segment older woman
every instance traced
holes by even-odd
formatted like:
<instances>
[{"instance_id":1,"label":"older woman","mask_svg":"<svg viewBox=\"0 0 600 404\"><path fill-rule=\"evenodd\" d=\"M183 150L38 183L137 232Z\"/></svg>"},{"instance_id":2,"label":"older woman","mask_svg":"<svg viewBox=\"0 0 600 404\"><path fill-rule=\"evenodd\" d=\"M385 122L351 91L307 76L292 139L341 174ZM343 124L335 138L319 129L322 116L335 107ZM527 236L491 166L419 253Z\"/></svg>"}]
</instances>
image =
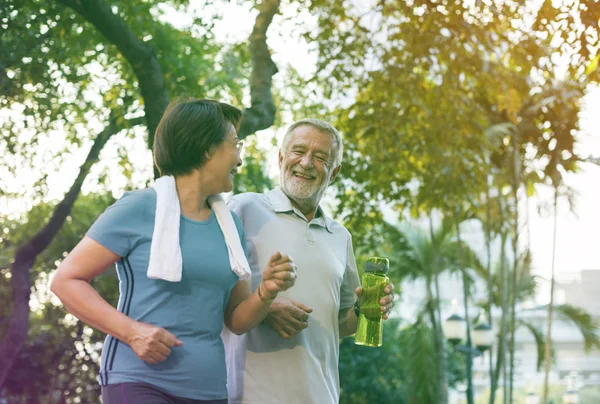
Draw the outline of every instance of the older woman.
<instances>
[{"instance_id":1,"label":"older woman","mask_svg":"<svg viewBox=\"0 0 600 404\"><path fill-rule=\"evenodd\" d=\"M276 294L292 286L296 277L295 268L290 258L276 251L263 273L259 288L251 295L249 284L232 271L231 250L226 234L210 203L211 196L232 190L233 178L241 164L240 153L242 144L236 130L243 113L231 105L209 100L188 100L170 105L157 128L154 145L154 158L161 175L173 178L180 211L178 233L180 264L180 281L174 282L149 276L152 256L162 254L160 245L153 245L157 222L157 189L149 188L127 193L99 217L87 234L60 265L50 287L68 310L84 322L108 335L104 344L99 378L104 404L127 403L227 403L227 394L224 349L220 335L224 323L233 333L242 334L263 320ZM90 286L90 281L116 263L120 283L119 308L112 307ZM240 220L234 215L236 235L245 249L245 239Z\"/></svg>"}]
</instances>

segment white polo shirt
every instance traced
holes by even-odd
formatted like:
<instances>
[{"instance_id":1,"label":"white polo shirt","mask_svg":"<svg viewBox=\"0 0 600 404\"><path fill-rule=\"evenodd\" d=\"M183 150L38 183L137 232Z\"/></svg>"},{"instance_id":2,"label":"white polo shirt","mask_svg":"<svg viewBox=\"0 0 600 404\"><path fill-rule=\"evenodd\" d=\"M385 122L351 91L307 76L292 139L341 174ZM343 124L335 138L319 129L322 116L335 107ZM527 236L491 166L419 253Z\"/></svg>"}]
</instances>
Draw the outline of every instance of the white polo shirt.
<instances>
[{"instance_id":1,"label":"white polo shirt","mask_svg":"<svg viewBox=\"0 0 600 404\"><path fill-rule=\"evenodd\" d=\"M266 324L261 324L246 334L237 336L225 328L222 335L225 345L228 376L229 403L234 404L337 404L339 400L339 335L338 310L351 307L356 299L355 290L360 284L352 247L351 235L341 224L325 216L320 208L315 218L309 222L303 214L294 207L279 187L265 194L248 193L234 196L228 206L242 219L246 235L253 290L260 284L262 271L273 253L279 251L292 257L297 266L298 277L294 286L279 296L298 301L313 309L308 322L308 327L295 336L287 340L282 338Z\"/></svg>"}]
</instances>

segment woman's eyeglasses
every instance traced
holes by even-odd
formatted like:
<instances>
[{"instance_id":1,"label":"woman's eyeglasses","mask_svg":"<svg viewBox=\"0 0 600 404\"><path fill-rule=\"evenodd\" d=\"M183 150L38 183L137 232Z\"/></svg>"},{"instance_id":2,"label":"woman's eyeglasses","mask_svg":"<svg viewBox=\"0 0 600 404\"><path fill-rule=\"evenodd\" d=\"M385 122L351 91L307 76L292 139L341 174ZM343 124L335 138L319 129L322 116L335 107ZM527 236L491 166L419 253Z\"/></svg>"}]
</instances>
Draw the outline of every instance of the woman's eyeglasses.
<instances>
[{"instance_id":1,"label":"woman's eyeglasses","mask_svg":"<svg viewBox=\"0 0 600 404\"><path fill-rule=\"evenodd\" d=\"M243 143L244 144L242 140L236 140L235 144L238 151L238 152L242 152L241 151L243 147Z\"/></svg>"}]
</instances>

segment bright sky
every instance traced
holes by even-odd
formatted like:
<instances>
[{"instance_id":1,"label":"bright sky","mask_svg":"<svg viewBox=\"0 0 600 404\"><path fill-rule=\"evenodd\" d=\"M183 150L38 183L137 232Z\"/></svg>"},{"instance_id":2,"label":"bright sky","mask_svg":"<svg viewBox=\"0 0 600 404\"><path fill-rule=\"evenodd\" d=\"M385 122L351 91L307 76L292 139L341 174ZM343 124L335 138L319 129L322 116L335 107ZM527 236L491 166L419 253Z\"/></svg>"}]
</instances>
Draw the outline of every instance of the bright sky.
<instances>
[{"instance_id":1,"label":"bright sky","mask_svg":"<svg viewBox=\"0 0 600 404\"><path fill-rule=\"evenodd\" d=\"M578 194L573 212L569 211L568 203L564 200L559 201L559 213L557 223L556 271L564 276L583 269L600 269L600 167L587 163L581 165L581 172L565 177L565 183L573 188ZM553 229L553 218L549 210L542 214L537 213L536 205L541 203L552 204L552 190L543 188L530 204L531 224L531 246L534 258L535 272L543 276L549 275L551 268L551 256ZM600 157L600 86L589 90L583 101L583 107L580 116L581 131L579 149L580 155Z\"/></svg>"}]
</instances>

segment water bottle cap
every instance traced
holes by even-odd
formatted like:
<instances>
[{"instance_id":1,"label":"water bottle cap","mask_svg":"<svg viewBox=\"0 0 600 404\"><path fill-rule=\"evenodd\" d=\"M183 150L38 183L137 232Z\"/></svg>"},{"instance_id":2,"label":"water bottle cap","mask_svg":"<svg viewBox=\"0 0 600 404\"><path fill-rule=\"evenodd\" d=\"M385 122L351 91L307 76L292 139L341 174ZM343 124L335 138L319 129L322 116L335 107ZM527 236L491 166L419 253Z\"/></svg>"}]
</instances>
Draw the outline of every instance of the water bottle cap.
<instances>
[{"instance_id":1,"label":"water bottle cap","mask_svg":"<svg viewBox=\"0 0 600 404\"><path fill-rule=\"evenodd\" d=\"M387 274L389 269L389 260L385 258L379 257L369 257L366 262L364 268L365 272L371 272Z\"/></svg>"}]
</instances>

